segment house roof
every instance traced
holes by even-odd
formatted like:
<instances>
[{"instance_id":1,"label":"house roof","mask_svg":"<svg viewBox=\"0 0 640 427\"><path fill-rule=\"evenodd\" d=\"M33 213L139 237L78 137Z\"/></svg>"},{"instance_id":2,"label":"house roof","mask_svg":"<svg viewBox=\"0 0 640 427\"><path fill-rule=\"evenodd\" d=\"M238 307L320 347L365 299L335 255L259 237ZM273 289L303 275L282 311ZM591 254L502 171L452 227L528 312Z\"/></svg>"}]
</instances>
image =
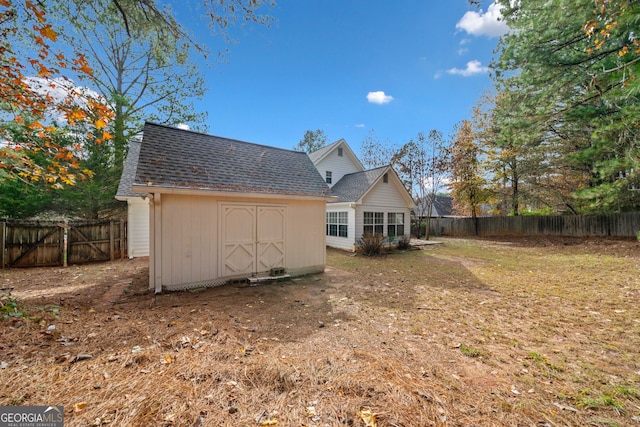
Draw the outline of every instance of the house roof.
<instances>
[{"instance_id":1,"label":"house roof","mask_svg":"<svg viewBox=\"0 0 640 427\"><path fill-rule=\"evenodd\" d=\"M342 139L336 141L309 154L309 157L316 166L319 162L335 149L339 146L343 147L354 162L356 167L363 171L364 167L353 151L351 149L346 140Z\"/></svg>"},{"instance_id":2,"label":"house roof","mask_svg":"<svg viewBox=\"0 0 640 427\"><path fill-rule=\"evenodd\" d=\"M334 142L317 150L313 152L308 154L308 155L314 164L326 154L331 151L331 149L337 146L340 142L345 141L342 139L339 140Z\"/></svg>"},{"instance_id":3,"label":"house roof","mask_svg":"<svg viewBox=\"0 0 640 427\"><path fill-rule=\"evenodd\" d=\"M118 199L134 197L142 197L147 193L133 192L131 189L135 178L141 144L139 140L132 140L129 144L128 153L123 166L123 169L121 178L116 195Z\"/></svg>"},{"instance_id":4,"label":"house roof","mask_svg":"<svg viewBox=\"0 0 640 427\"><path fill-rule=\"evenodd\" d=\"M331 189L331 195L339 198L338 202L355 202L365 195L371 187L389 168L389 166L382 167L354 173L343 176Z\"/></svg>"},{"instance_id":5,"label":"house roof","mask_svg":"<svg viewBox=\"0 0 640 427\"><path fill-rule=\"evenodd\" d=\"M329 188L309 158L306 153L250 143L147 122L145 126L134 184L138 186L146 186L150 189L181 189L204 190L222 192L261 193L315 197L329 197Z\"/></svg>"},{"instance_id":6,"label":"house roof","mask_svg":"<svg viewBox=\"0 0 640 427\"><path fill-rule=\"evenodd\" d=\"M430 217L453 216L453 198L446 196L436 196L432 208ZM427 202L424 198L418 198L416 201L416 207L414 210L414 215L422 217L426 216Z\"/></svg>"}]
</instances>

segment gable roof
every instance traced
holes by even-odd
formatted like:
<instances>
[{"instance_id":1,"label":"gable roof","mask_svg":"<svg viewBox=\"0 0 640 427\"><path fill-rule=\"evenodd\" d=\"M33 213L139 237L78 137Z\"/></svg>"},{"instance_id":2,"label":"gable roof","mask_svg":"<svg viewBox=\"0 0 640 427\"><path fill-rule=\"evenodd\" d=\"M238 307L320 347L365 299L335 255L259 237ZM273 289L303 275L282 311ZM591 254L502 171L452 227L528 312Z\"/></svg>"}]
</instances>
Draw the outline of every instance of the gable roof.
<instances>
[{"instance_id":1,"label":"gable roof","mask_svg":"<svg viewBox=\"0 0 640 427\"><path fill-rule=\"evenodd\" d=\"M318 165L319 162L340 146L346 149L347 152L355 164L357 168L363 171L365 168L347 143L343 138L332 143L313 152L308 155L312 161L314 165Z\"/></svg>"},{"instance_id":2,"label":"gable roof","mask_svg":"<svg viewBox=\"0 0 640 427\"><path fill-rule=\"evenodd\" d=\"M221 192L274 194L311 197L329 197L329 188L305 153L250 143L147 122L144 128L134 186L160 190L165 189L203 190Z\"/></svg>"},{"instance_id":3,"label":"gable roof","mask_svg":"<svg viewBox=\"0 0 640 427\"><path fill-rule=\"evenodd\" d=\"M135 179L141 143L139 140L130 140L128 151L124 164L121 178L116 195L117 200L121 200L125 198L136 197L142 197L147 193L133 192L131 188Z\"/></svg>"},{"instance_id":4,"label":"gable roof","mask_svg":"<svg viewBox=\"0 0 640 427\"><path fill-rule=\"evenodd\" d=\"M338 202L355 202L364 196L373 185L389 168L389 166L385 166L360 172L358 172L346 175L339 180L331 189L331 195L339 198Z\"/></svg>"},{"instance_id":5,"label":"gable roof","mask_svg":"<svg viewBox=\"0 0 640 427\"><path fill-rule=\"evenodd\" d=\"M453 198L448 196L436 196L433 203L430 216L432 217L453 216ZM420 197L416 199L416 207L414 210L414 215L422 217L426 216L427 205L427 200Z\"/></svg>"}]
</instances>

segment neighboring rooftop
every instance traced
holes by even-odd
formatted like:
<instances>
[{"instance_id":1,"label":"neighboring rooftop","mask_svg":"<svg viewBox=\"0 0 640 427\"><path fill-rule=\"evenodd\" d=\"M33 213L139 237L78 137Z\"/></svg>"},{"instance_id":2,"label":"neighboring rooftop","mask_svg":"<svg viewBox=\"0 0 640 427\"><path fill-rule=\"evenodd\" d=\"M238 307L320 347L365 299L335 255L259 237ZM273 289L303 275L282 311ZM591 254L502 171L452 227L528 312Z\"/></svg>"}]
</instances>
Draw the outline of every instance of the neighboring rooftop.
<instances>
[{"instance_id":1,"label":"neighboring rooftop","mask_svg":"<svg viewBox=\"0 0 640 427\"><path fill-rule=\"evenodd\" d=\"M321 197L328 197L330 190L306 153L250 143L147 122L145 125L134 184L154 188L196 189L229 192L246 192L291 195Z\"/></svg>"}]
</instances>

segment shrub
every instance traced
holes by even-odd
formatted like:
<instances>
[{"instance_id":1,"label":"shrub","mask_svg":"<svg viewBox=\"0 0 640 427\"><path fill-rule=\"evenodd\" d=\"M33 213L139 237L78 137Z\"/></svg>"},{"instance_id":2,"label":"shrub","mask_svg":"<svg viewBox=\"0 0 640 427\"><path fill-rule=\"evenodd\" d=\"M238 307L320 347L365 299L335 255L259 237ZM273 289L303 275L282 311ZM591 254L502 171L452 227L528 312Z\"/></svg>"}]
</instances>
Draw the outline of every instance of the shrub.
<instances>
[{"instance_id":1,"label":"shrub","mask_svg":"<svg viewBox=\"0 0 640 427\"><path fill-rule=\"evenodd\" d=\"M378 255L384 253L387 241L386 237L379 233L371 234L373 233L366 233L356 241L356 249L365 255Z\"/></svg>"},{"instance_id":2,"label":"shrub","mask_svg":"<svg viewBox=\"0 0 640 427\"><path fill-rule=\"evenodd\" d=\"M410 241L410 237L406 235L402 235L404 236L399 236L397 239L397 248L400 250L408 250L411 246Z\"/></svg>"}]
</instances>

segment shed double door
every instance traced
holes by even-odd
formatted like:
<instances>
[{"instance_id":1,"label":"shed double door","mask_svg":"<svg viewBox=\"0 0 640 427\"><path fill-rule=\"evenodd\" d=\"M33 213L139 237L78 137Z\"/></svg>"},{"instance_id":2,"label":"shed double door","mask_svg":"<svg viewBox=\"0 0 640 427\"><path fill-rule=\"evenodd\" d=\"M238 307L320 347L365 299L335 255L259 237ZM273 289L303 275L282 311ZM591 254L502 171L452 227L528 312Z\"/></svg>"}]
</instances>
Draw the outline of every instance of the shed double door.
<instances>
[{"instance_id":1,"label":"shed double door","mask_svg":"<svg viewBox=\"0 0 640 427\"><path fill-rule=\"evenodd\" d=\"M222 238L221 263L221 271L223 277L250 275L268 271L272 268L285 268L285 222L286 206L236 205L230 204L221 206L221 234Z\"/></svg>"}]
</instances>

